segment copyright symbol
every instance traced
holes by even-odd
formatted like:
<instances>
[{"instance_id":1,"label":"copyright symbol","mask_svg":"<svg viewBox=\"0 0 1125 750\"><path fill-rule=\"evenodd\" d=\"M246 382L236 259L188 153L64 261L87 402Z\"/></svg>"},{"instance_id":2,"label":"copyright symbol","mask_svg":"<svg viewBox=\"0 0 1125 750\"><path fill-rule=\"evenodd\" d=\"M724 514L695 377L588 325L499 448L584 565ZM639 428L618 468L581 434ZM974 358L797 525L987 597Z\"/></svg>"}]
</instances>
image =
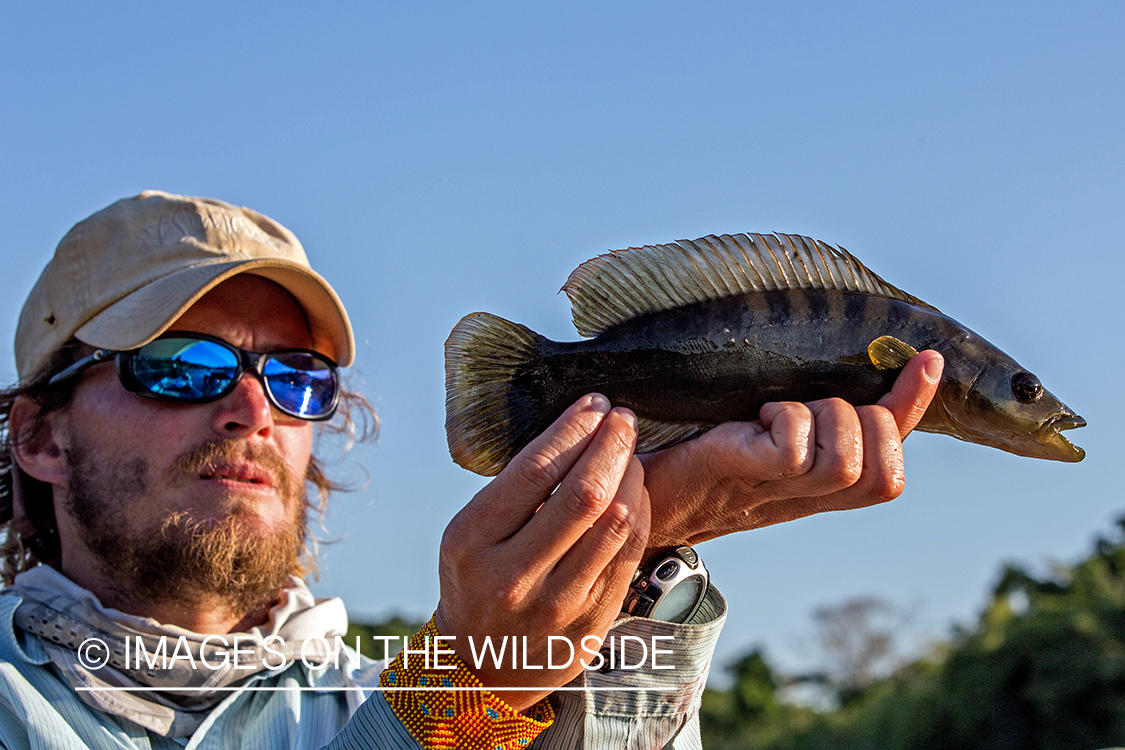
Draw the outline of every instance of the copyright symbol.
<instances>
[{"instance_id":1,"label":"copyright symbol","mask_svg":"<svg viewBox=\"0 0 1125 750\"><path fill-rule=\"evenodd\" d=\"M82 642L77 651L78 660L83 667L92 671L97 670L104 666L108 662L110 654L106 643L102 640L98 638L89 638Z\"/></svg>"}]
</instances>

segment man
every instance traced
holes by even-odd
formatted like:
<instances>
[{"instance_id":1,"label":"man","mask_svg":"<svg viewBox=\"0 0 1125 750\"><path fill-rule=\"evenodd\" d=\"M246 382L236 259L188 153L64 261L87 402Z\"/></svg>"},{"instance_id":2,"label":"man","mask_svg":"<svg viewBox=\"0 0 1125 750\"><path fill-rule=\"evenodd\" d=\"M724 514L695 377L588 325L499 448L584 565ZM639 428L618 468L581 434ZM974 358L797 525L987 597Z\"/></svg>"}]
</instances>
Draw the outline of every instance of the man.
<instances>
[{"instance_id":1,"label":"man","mask_svg":"<svg viewBox=\"0 0 1125 750\"><path fill-rule=\"evenodd\" d=\"M697 706L725 608L713 587L685 623L621 616L622 603L637 568L659 559L667 548L827 510L857 507L892 498L902 491L901 440L918 421L937 387L941 357L927 351L912 360L881 405L856 409L837 400L764 406L760 424L727 424L674 449L636 459L636 417L594 393L579 400L463 508L446 529L440 552L441 597L434 618L391 665L361 660L335 643L347 623L339 600L314 601L305 586L307 481L324 493L331 487L312 455L315 423L331 419L344 394L335 368L353 359L353 336L345 310L328 283L310 269L298 239L267 216L216 201L150 192L115 203L72 228L25 303L15 341L20 382L0 402L8 427L1 451L0 519L8 519L6 577L20 573L0 598L0 740L3 747L429 747L698 746ZM609 634L667 646L667 663L628 671L607 662L592 671L576 660L561 669L542 669L552 638L597 645ZM525 637L521 664L473 660L471 643L503 635Z\"/></svg>"}]
</instances>

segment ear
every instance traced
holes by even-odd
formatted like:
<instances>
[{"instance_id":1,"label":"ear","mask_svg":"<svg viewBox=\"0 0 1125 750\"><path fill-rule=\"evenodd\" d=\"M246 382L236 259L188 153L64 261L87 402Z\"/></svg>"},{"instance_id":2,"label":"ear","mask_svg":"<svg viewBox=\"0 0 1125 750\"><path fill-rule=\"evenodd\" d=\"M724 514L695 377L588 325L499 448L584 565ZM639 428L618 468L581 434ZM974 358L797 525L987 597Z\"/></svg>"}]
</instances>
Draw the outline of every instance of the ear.
<instances>
[{"instance_id":1,"label":"ear","mask_svg":"<svg viewBox=\"0 0 1125 750\"><path fill-rule=\"evenodd\" d=\"M65 449L69 443L65 415L61 412L56 412L40 417L41 408L26 396L18 396L13 403L9 417L9 433L13 458L23 472L35 479L53 485L64 485L68 482L69 472Z\"/></svg>"}]
</instances>

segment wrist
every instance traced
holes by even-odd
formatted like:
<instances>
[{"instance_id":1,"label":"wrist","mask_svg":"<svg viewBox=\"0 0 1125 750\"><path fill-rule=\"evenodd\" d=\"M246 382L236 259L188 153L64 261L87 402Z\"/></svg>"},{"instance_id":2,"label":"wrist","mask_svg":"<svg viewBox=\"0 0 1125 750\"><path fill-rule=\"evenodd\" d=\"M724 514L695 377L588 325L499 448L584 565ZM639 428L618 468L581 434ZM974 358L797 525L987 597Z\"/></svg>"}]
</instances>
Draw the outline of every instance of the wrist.
<instances>
[{"instance_id":1,"label":"wrist","mask_svg":"<svg viewBox=\"0 0 1125 750\"><path fill-rule=\"evenodd\" d=\"M655 561L667 557L670 552L686 542L678 543L661 544L658 546L653 546L646 548L638 565L638 569L644 569L652 566Z\"/></svg>"},{"instance_id":2,"label":"wrist","mask_svg":"<svg viewBox=\"0 0 1125 750\"><path fill-rule=\"evenodd\" d=\"M400 721L424 747L453 747L486 750L524 747L554 721L553 709L545 699L526 707L522 712L485 687L478 678L454 652L441 650L441 664L437 664L437 650L433 644L440 633L432 617L379 677L383 695ZM509 694L514 698L522 697L516 692Z\"/></svg>"},{"instance_id":3,"label":"wrist","mask_svg":"<svg viewBox=\"0 0 1125 750\"><path fill-rule=\"evenodd\" d=\"M673 623L689 622L702 605L709 585L709 575L697 553L690 547L682 545L662 551L655 550L650 560L642 563L635 573L622 606L622 614Z\"/></svg>"}]
</instances>

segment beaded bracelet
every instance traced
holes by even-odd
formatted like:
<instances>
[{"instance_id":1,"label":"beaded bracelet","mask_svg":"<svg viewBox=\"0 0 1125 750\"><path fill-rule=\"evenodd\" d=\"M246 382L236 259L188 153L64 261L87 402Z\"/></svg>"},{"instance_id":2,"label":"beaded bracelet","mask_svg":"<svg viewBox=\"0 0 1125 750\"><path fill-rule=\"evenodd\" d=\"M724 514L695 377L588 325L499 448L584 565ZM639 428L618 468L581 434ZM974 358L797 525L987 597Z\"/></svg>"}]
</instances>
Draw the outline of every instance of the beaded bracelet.
<instances>
[{"instance_id":1,"label":"beaded bracelet","mask_svg":"<svg viewBox=\"0 0 1125 750\"><path fill-rule=\"evenodd\" d=\"M385 688L431 688L419 690L404 689L387 690L382 693L399 719L426 750L509 750L525 747L555 720L553 709L545 698L529 709L530 716L522 714L487 690L479 680L451 650L442 648L440 666L429 659L435 649L433 638L439 635L433 617L410 639L406 647L380 675L380 685ZM440 688L480 688L476 690L434 690Z\"/></svg>"}]
</instances>

